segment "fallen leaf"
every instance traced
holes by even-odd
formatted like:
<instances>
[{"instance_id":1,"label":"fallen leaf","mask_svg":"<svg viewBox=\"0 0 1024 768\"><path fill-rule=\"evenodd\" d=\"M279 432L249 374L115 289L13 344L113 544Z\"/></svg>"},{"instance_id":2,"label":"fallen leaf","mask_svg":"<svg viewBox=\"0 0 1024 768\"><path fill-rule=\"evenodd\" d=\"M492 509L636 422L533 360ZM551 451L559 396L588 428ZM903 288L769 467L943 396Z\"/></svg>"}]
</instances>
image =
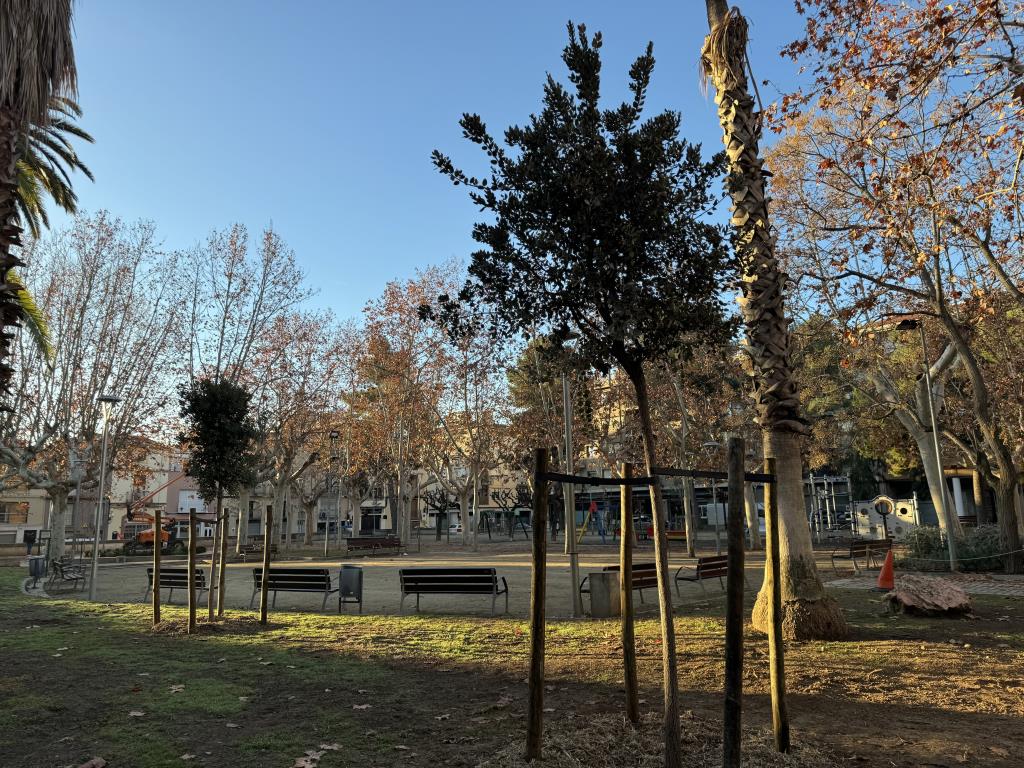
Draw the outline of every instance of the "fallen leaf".
<instances>
[{"instance_id":1,"label":"fallen leaf","mask_svg":"<svg viewBox=\"0 0 1024 768\"><path fill-rule=\"evenodd\" d=\"M273 665L274 662L272 661L261 661L260 664L266 666Z\"/></svg>"},{"instance_id":2,"label":"fallen leaf","mask_svg":"<svg viewBox=\"0 0 1024 768\"><path fill-rule=\"evenodd\" d=\"M183 692L185 688L185 684L174 684L169 687L169 691L172 693L178 693Z\"/></svg>"},{"instance_id":3,"label":"fallen leaf","mask_svg":"<svg viewBox=\"0 0 1024 768\"><path fill-rule=\"evenodd\" d=\"M336 743L326 744L320 744L319 747L321 750L330 751L335 751L340 750L340 744Z\"/></svg>"},{"instance_id":4,"label":"fallen leaf","mask_svg":"<svg viewBox=\"0 0 1024 768\"><path fill-rule=\"evenodd\" d=\"M241 702L247 702L249 701L249 697L247 696L239 696L238 699Z\"/></svg>"},{"instance_id":5,"label":"fallen leaf","mask_svg":"<svg viewBox=\"0 0 1024 768\"><path fill-rule=\"evenodd\" d=\"M216 663L223 663L227 661L227 657L218 659Z\"/></svg>"},{"instance_id":6,"label":"fallen leaf","mask_svg":"<svg viewBox=\"0 0 1024 768\"><path fill-rule=\"evenodd\" d=\"M230 722L226 722L228 723L225 723L225 727L230 728L237 728L241 727L238 724Z\"/></svg>"},{"instance_id":7,"label":"fallen leaf","mask_svg":"<svg viewBox=\"0 0 1024 768\"><path fill-rule=\"evenodd\" d=\"M554 713L556 710L553 708L543 708L542 711L544 713Z\"/></svg>"},{"instance_id":8,"label":"fallen leaf","mask_svg":"<svg viewBox=\"0 0 1024 768\"><path fill-rule=\"evenodd\" d=\"M65 651L71 649L68 647L60 647L55 650L59 651Z\"/></svg>"},{"instance_id":9,"label":"fallen leaf","mask_svg":"<svg viewBox=\"0 0 1024 768\"><path fill-rule=\"evenodd\" d=\"M353 704L353 709L358 710L365 710L373 707L369 704L355 704L354 706Z\"/></svg>"},{"instance_id":10,"label":"fallen leaf","mask_svg":"<svg viewBox=\"0 0 1024 768\"><path fill-rule=\"evenodd\" d=\"M394 746L395 751L396 750L407 751L410 749L408 746L399 744Z\"/></svg>"},{"instance_id":11,"label":"fallen leaf","mask_svg":"<svg viewBox=\"0 0 1024 768\"><path fill-rule=\"evenodd\" d=\"M186 753L180 756L180 760L188 761L193 759L197 756L195 754L187 753Z\"/></svg>"},{"instance_id":12,"label":"fallen leaf","mask_svg":"<svg viewBox=\"0 0 1024 768\"><path fill-rule=\"evenodd\" d=\"M128 713L128 717L141 717L145 716L145 712L138 710L133 710Z\"/></svg>"},{"instance_id":13,"label":"fallen leaf","mask_svg":"<svg viewBox=\"0 0 1024 768\"><path fill-rule=\"evenodd\" d=\"M450 715L449 713L445 713L434 717L434 719L439 721L448 720L450 719Z\"/></svg>"},{"instance_id":14,"label":"fallen leaf","mask_svg":"<svg viewBox=\"0 0 1024 768\"><path fill-rule=\"evenodd\" d=\"M55 653L51 655L55 658L63 657L62 656L64 655L61 653Z\"/></svg>"}]
</instances>

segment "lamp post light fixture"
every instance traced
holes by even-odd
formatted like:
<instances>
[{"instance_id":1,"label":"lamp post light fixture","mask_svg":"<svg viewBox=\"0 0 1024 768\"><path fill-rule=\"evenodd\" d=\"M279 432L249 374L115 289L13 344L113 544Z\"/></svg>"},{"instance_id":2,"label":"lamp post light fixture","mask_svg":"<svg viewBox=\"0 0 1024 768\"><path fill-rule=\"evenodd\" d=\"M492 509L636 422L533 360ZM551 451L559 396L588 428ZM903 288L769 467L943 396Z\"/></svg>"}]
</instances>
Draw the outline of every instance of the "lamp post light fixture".
<instances>
[{"instance_id":1,"label":"lamp post light fixture","mask_svg":"<svg viewBox=\"0 0 1024 768\"><path fill-rule=\"evenodd\" d=\"M101 414L103 425L101 458L97 499L97 505L94 518L94 544L92 554L91 570L89 592L89 600L94 602L96 595L100 541L101 514L105 513L104 505L109 428L113 407L122 400L114 395L104 394L97 398L101 408Z\"/></svg>"},{"instance_id":2,"label":"lamp post light fixture","mask_svg":"<svg viewBox=\"0 0 1024 768\"><path fill-rule=\"evenodd\" d=\"M947 543L951 572L957 571L957 550L952 522L948 515L949 508L946 503L946 491L936 412L933 396L932 384L926 338L923 324L920 320L913 318L904 318L894 328L898 331L908 331L916 329L919 331L922 351L924 375L935 459L938 487L938 500L940 519L945 520L947 525Z\"/></svg>"},{"instance_id":3,"label":"lamp post light fixture","mask_svg":"<svg viewBox=\"0 0 1024 768\"><path fill-rule=\"evenodd\" d=\"M329 462L329 481L334 487L335 492L336 518L337 535L340 537L340 489L338 481L336 468L339 457L337 453L337 445L341 434L336 430L331 430L328 435L331 447L331 454ZM327 558L329 553L330 527L330 517L329 512L325 516L325 528L324 557Z\"/></svg>"}]
</instances>

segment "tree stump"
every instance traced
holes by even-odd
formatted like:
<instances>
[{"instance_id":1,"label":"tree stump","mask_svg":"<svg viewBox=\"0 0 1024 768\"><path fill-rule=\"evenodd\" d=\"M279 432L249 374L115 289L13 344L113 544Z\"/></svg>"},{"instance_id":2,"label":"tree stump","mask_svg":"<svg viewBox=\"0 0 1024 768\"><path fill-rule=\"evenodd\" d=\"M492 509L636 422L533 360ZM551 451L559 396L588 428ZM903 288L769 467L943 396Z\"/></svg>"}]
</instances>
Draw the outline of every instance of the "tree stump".
<instances>
[{"instance_id":1,"label":"tree stump","mask_svg":"<svg viewBox=\"0 0 1024 768\"><path fill-rule=\"evenodd\" d=\"M923 616L962 615L972 613L972 608L969 596L965 591L950 580L940 578L912 575L898 576L894 589L885 595L884 599L891 611Z\"/></svg>"}]
</instances>

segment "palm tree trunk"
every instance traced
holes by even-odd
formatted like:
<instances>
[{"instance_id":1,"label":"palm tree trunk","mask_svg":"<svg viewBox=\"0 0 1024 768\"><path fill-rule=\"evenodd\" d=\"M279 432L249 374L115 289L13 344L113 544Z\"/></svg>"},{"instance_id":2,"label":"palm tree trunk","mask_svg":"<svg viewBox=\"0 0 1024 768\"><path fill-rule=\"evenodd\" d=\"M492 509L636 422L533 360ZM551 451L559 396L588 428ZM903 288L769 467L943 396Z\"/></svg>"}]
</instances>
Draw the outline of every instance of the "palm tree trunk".
<instances>
[{"instance_id":1,"label":"palm tree trunk","mask_svg":"<svg viewBox=\"0 0 1024 768\"><path fill-rule=\"evenodd\" d=\"M7 280L7 272L12 268L25 265L12 251L21 245L21 227L19 226L15 198L17 186L17 168L19 123L14 114L7 109L0 109L0 394L8 393L13 372L10 363L15 327L19 325L21 314L17 297L17 290Z\"/></svg>"},{"instance_id":2,"label":"palm tree trunk","mask_svg":"<svg viewBox=\"0 0 1024 768\"><path fill-rule=\"evenodd\" d=\"M760 122L746 79L747 22L738 9L728 10L725 0L706 0L710 31L702 52L702 70L713 83L729 168L726 185L733 202L731 223L736 229L736 250L741 272L742 296L738 299L746 329L746 350L752 369L757 420L763 432L765 456L775 458L782 539L780 554L785 635L791 638L840 638L849 632L838 604L826 594L816 570L804 505L800 438L807 430L801 417L795 376L791 365L789 324L784 305L785 276L781 271L775 255L775 239L770 226L762 158L759 153ZM754 626L763 631L768 630L768 574L754 610Z\"/></svg>"},{"instance_id":3,"label":"palm tree trunk","mask_svg":"<svg viewBox=\"0 0 1024 768\"><path fill-rule=\"evenodd\" d=\"M664 717L663 722L665 748L664 761L666 768L677 768L681 761L681 743L679 719L679 700L676 645L671 590L672 578L668 569L668 543L666 531L665 508L660 480L652 474L656 463L655 440L646 381L642 365L625 368L634 386L643 440L646 475L653 479L650 489L654 535L655 556L660 612L660 624L662 644Z\"/></svg>"}]
</instances>

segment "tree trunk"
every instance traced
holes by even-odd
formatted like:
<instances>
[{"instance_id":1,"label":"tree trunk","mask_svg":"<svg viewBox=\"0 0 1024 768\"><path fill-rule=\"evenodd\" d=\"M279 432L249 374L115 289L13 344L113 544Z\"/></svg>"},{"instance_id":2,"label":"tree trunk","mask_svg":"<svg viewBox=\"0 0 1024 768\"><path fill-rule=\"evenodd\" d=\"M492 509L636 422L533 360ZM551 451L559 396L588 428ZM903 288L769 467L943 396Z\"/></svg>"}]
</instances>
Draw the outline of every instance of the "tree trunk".
<instances>
[{"instance_id":1,"label":"tree trunk","mask_svg":"<svg viewBox=\"0 0 1024 768\"><path fill-rule=\"evenodd\" d=\"M753 551L761 549L760 521L754 489L752 483L744 483L743 489L744 503L746 522L749 532L749 549Z\"/></svg>"},{"instance_id":2,"label":"tree trunk","mask_svg":"<svg viewBox=\"0 0 1024 768\"><path fill-rule=\"evenodd\" d=\"M1024 568L1024 559L1021 552L1021 538L1017 522L1017 484L1015 475L1008 478L1000 477L995 489L996 497L996 509L997 521L1005 550L1009 553L1005 559L1005 568L1007 573L1021 573Z\"/></svg>"},{"instance_id":3,"label":"tree trunk","mask_svg":"<svg viewBox=\"0 0 1024 768\"><path fill-rule=\"evenodd\" d=\"M654 479L650 487L658 593L659 598L663 672L663 734L665 747L664 762L666 768L677 768L681 761L681 739L679 717L679 700L676 646L671 591L672 576L669 572L668 559L668 543L666 531L665 508L660 481L653 474L656 458L655 441L645 376L641 365L624 367L634 386L643 440L645 468L647 476Z\"/></svg>"},{"instance_id":4,"label":"tree trunk","mask_svg":"<svg viewBox=\"0 0 1024 768\"><path fill-rule=\"evenodd\" d=\"M67 489L62 487L56 487L49 490L48 494L51 502L50 523L50 534L49 555L50 559L57 559L64 555L67 524Z\"/></svg>"},{"instance_id":5,"label":"tree trunk","mask_svg":"<svg viewBox=\"0 0 1024 768\"><path fill-rule=\"evenodd\" d=\"M764 441L764 456L776 459L776 486L779 495L780 557L781 591L784 636L788 639L841 639L847 636L848 628L838 603L826 594L817 572L803 498L800 437L790 432L766 433ZM766 634L770 632L771 572L766 568L764 583L757 597L752 616L753 627Z\"/></svg>"},{"instance_id":6,"label":"tree trunk","mask_svg":"<svg viewBox=\"0 0 1024 768\"><path fill-rule=\"evenodd\" d=\"M990 524L994 522L992 513L992 509L985 493L985 483L980 471L974 470L972 473L972 479L973 501L979 524Z\"/></svg>"},{"instance_id":7,"label":"tree trunk","mask_svg":"<svg viewBox=\"0 0 1024 768\"><path fill-rule=\"evenodd\" d=\"M935 454L934 441L930 431L916 430L912 435L916 442L924 470L931 500L935 509L940 529L946 533L958 536L962 536L962 528L954 505L949 502L949 496L945 490L945 478L940 476L938 470L938 464ZM940 506L939 493L944 494L946 502ZM944 508L945 515L941 514Z\"/></svg>"},{"instance_id":8,"label":"tree trunk","mask_svg":"<svg viewBox=\"0 0 1024 768\"><path fill-rule=\"evenodd\" d=\"M273 505L265 511L264 546L260 598L260 624L266 625L268 613L268 581L271 559L271 548L274 544L273 523Z\"/></svg>"},{"instance_id":9,"label":"tree trunk","mask_svg":"<svg viewBox=\"0 0 1024 768\"><path fill-rule=\"evenodd\" d=\"M800 414L796 381L790 357L791 345L788 319L785 312L784 290L787 278L781 271L775 254L775 237L771 230L763 161L759 153L761 121L747 83L747 22L737 8L729 11L725 0L706 0L710 32L702 51L702 68L713 83L729 170L726 187L733 201L731 224L735 229L736 252L740 270L742 296L738 299L746 330L745 348L752 371L753 395L759 424L764 433L766 455L778 459L777 490L779 494L782 541L781 567L786 628L791 636L810 639L844 637L848 629L836 602L826 596L816 569L805 515L799 436L807 431ZM762 588L754 614L754 626L767 631L766 590Z\"/></svg>"},{"instance_id":10,"label":"tree trunk","mask_svg":"<svg viewBox=\"0 0 1024 768\"><path fill-rule=\"evenodd\" d=\"M315 502L307 503L303 501L303 507L305 522L305 526L303 542L305 546L311 546L313 542L313 532L316 526L315 515ZM325 521L325 536L328 532L329 528L329 520Z\"/></svg>"},{"instance_id":11,"label":"tree trunk","mask_svg":"<svg viewBox=\"0 0 1024 768\"><path fill-rule=\"evenodd\" d=\"M13 372L10 363L15 327L20 324L21 312L17 299L17 291L6 279L8 269L25 265L20 259L14 256L13 250L21 246L21 231L16 206L18 142L21 126L16 116L8 109L0 108L0 395L8 393Z\"/></svg>"},{"instance_id":12,"label":"tree trunk","mask_svg":"<svg viewBox=\"0 0 1024 768\"><path fill-rule=\"evenodd\" d=\"M247 488L242 488L239 493L238 529L236 539L236 554L241 554L243 545L247 542L248 536L248 522L249 514L251 489Z\"/></svg>"}]
</instances>

